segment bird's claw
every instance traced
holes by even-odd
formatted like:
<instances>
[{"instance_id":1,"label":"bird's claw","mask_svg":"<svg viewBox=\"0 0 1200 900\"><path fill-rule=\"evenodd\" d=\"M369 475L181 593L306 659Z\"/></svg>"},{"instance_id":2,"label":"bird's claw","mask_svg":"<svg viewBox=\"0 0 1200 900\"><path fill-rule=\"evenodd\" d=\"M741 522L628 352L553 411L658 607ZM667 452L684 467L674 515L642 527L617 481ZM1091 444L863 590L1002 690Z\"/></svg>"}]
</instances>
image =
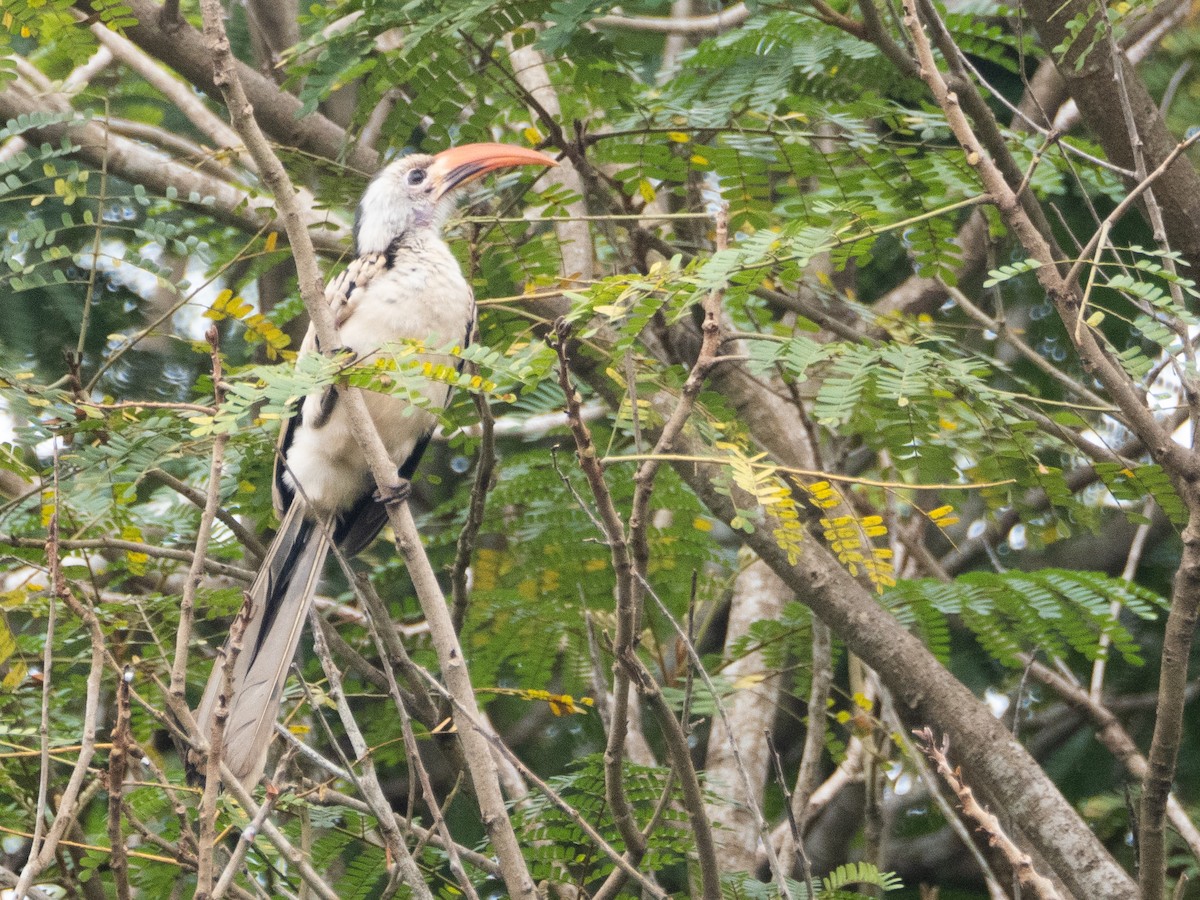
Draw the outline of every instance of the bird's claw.
<instances>
[{"instance_id":1,"label":"bird's claw","mask_svg":"<svg viewBox=\"0 0 1200 900\"><path fill-rule=\"evenodd\" d=\"M394 488L384 489L383 488L377 489L374 495L374 499L386 505L407 502L411 495L412 489L412 485L410 480L401 478Z\"/></svg>"},{"instance_id":2,"label":"bird's claw","mask_svg":"<svg viewBox=\"0 0 1200 900\"><path fill-rule=\"evenodd\" d=\"M346 346L340 346L323 352L327 358L339 362L344 368L352 365L360 358L356 350Z\"/></svg>"}]
</instances>

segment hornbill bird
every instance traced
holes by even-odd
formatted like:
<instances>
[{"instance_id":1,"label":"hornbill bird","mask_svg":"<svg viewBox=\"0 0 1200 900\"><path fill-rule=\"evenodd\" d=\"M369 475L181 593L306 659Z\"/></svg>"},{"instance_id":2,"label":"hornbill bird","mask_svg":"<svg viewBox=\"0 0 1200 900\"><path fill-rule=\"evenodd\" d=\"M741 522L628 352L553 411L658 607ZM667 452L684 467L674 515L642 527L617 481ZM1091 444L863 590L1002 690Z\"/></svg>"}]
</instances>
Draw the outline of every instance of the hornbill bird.
<instances>
[{"instance_id":1,"label":"hornbill bird","mask_svg":"<svg viewBox=\"0 0 1200 900\"><path fill-rule=\"evenodd\" d=\"M386 512L336 389L331 386L304 398L281 432L276 456L273 495L281 524L248 593L242 648L233 665L221 756L240 782L251 790L263 773L289 667L332 541L348 556L366 547L386 522ZM556 161L536 151L487 142L452 148L435 155L410 155L389 164L371 181L360 202L355 225L356 258L325 288L342 346L358 362L369 361L387 344L412 339L431 349L470 343L475 329L476 311L472 291L440 232L455 207L458 189L494 170L527 165L554 166ZM363 391L367 407L405 486L412 475L437 423L433 414L394 395ZM196 716L201 735L209 738L224 685L224 661L231 651L229 639L215 664ZM432 407L445 406L451 387L429 379L418 388ZM311 326L299 352L322 352ZM421 361L454 365L453 357L423 352Z\"/></svg>"}]
</instances>

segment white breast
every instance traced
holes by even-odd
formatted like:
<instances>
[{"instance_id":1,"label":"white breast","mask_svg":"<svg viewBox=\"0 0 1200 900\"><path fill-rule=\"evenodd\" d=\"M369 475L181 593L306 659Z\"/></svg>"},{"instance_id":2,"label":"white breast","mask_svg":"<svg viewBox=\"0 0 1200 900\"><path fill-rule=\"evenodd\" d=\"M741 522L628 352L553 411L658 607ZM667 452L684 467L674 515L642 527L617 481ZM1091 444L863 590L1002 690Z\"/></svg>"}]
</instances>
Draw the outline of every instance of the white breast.
<instances>
[{"instance_id":1,"label":"white breast","mask_svg":"<svg viewBox=\"0 0 1200 900\"><path fill-rule=\"evenodd\" d=\"M448 247L438 239L398 251L391 269L372 280L360 294L340 329L341 344L355 352L361 362L368 362L391 344L415 340L432 349L466 344L475 314L472 293ZM321 396L315 395L306 399L286 457L290 484L298 485L312 507L322 514L341 512L352 506L373 485L368 469L351 431L343 404L336 404L325 422L318 422ZM423 436L433 429L437 420L430 413L412 407L404 398L366 391L367 407L396 466L403 464ZM448 399L449 387L443 382L405 377L405 385L420 392L436 408ZM415 368L424 362L453 365L453 357L426 353L412 359Z\"/></svg>"}]
</instances>

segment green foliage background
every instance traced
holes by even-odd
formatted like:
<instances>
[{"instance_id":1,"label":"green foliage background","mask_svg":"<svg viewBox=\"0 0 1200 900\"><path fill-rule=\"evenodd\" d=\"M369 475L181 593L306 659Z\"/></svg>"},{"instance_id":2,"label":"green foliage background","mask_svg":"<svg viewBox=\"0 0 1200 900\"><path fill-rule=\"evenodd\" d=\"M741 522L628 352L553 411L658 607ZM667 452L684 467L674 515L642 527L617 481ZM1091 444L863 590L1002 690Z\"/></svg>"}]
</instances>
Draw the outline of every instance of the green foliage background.
<instances>
[{"instance_id":1,"label":"green foliage background","mask_svg":"<svg viewBox=\"0 0 1200 900\"><path fill-rule=\"evenodd\" d=\"M880 299L914 273L958 288L1000 315L1057 370L1089 387L1021 252L988 208L988 276L962 278L956 235L980 204L982 189L919 81L899 74L878 49L801 8L755 3L745 25L696 41L662 72L662 36L587 25L614 4L557 0L374 3L351 0L302 9L301 38L276 71L311 113L352 91L351 141L391 90L403 91L380 130L384 155L480 140L576 146L599 174L588 199L600 276L585 284L563 284L554 220L572 214L577 195L521 174L499 178L457 220L452 245L484 305L480 346L466 352L492 388L464 384L444 417L447 434L476 420L476 396L509 422L561 411L553 353L527 298L565 288L583 355L612 376L594 439L613 458L640 450L627 391L678 390L687 372L648 351L645 336L693 322L708 291L722 287L730 327L743 334L748 370L803 401L827 471L858 482L789 473L761 450L726 396L704 393L692 425L725 461L729 487L748 510L789 500L813 517L813 532L778 540L825 541L975 690L1010 694L1030 721L1057 708L1054 697L1019 687L1025 653L1059 658L1082 676L1111 641L1109 692L1132 703L1154 690L1160 614L1175 561L1183 508L1157 465L1096 465L1093 487L1080 491L1068 476L1088 462L1071 434L1119 444L1121 429L954 307L881 314ZM260 535L272 528L268 479L277 421L289 402L334 377L317 365L289 367L299 308L278 229L242 230L201 194L155 193L80 160L78 145L32 137L49 124L123 118L203 142L186 118L131 71L114 65L76 98L72 108L7 121L0 142L30 139L0 162L0 396L13 429L0 451L0 469L44 490L8 490L0 524L4 568L0 606L0 819L10 836L31 830L38 783L39 670L49 605L42 539L52 510L65 537L189 549L200 513L155 475L159 471L204 490L214 434L229 434L221 506ZM620 847L603 801L603 725L595 709L560 718L530 691L585 697L595 689L587 623L601 636L611 627L613 578L607 547L574 493L586 490L563 427L499 440L499 466L475 552L463 641L480 699L521 756ZM843 758L856 707L840 647L833 709L808 711L811 621L798 603L725 652L722 629L739 558L737 532L714 519L671 470L653 493L650 580L674 617L695 616L698 646L723 691L744 689L719 675L731 657L760 649L785 691L776 727L785 770L794 776L804 725L828 729L826 771ZM159 708L172 657L183 563L147 552L95 545L70 551L63 574L97 609L115 666L128 666L144 703ZM1154 312L1194 326L1195 283L1166 269L1144 226L1127 223L1090 300L1125 368L1141 378L1178 339ZM281 802L282 824L345 898L378 896L386 863L365 813L302 795ZM1126 776L1076 732L1046 744L1042 762L1113 851L1127 861ZM1085 230L1087 204L1106 211L1124 192L1111 171L1082 157L1042 152L1040 141L1022 130L1005 134L1038 200L1061 211L1061 227ZM436 570L449 571L469 500L479 439L458 434L437 445L418 482L420 525ZM1018 11L986 1L945 17L955 40L992 81L997 110L1043 51L1017 26ZM64 0L6 0L6 51L60 80L97 49ZM515 812L535 875L594 887L610 867L569 821L540 799ZM175 844L181 823L167 795L148 777L128 789L128 836L142 831L129 878L144 897L193 877L147 835ZM57 782L78 743L90 637L59 613L49 722ZM1009 514L1020 524L953 582L899 577L888 568L902 532L936 559ZM407 764L389 698L348 675L378 768L395 773L395 803L407 810ZM280 146L290 172L330 215L345 221L368 175ZM188 696L197 699L242 587L219 573L203 584ZM383 541L363 556L395 619L412 627L414 661L436 669L406 573ZM555 124L532 117L504 46L504 36L544 52L563 109ZM65 852L52 879L76 884L108 878L103 794L80 817L81 849ZM688 670L669 623L652 609L639 648L681 710ZM645 862L677 896L688 896L689 834L672 807ZM182 767L154 715L135 702L132 734L170 783L183 785ZM859 861L859 832L819 895L900 882ZM1120 535L1146 521L1153 534L1135 584L1121 583ZM228 400L211 414L178 405L212 403L211 359L201 332L210 320L219 333ZM665 767L631 767L628 780L642 815L664 791ZM1146 76L1163 82L1196 40L1190 27L1168 37ZM267 893L294 878L261 840L247 865ZM235 569L254 567L234 533L218 526L208 556ZM470 803L459 795L447 812L460 843L485 846ZM294 685L288 703L297 731L329 750L306 696ZM455 892L443 851L425 844L419 860L442 897ZM1180 799L1196 802L1194 729L1188 730L1180 766ZM942 828L942 814L914 805L897 833L904 838ZM690 708L702 746L714 714L713 698L695 685ZM624 513L633 494L632 464L616 462L607 471ZM334 613L346 642L369 658L375 651L366 629ZM718 204L729 204L730 247L714 252L711 218ZM825 331L790 298L857 331L856 339ZM238 55L252 57L242 7L229 16ZM1191 77L1171 114L1181 124L1197 111ZM762 885L730 873L727 896L764 896ZM119 30L129 12L118 4L96 4L98 19ZM348 584L332 573L324 591L337 603L354 606ZM301 671L321 692L321 667L306 654ZM663 14L667 5L623 4L624 13ZM240 168L228 175L253 194L263 188ZM236 828L245 815L227 798L221 814ZM1153 723L1136 712L1129 725L1143 739ZM376 41L395 28L401 45L381 52ZM12 57L0 65L0 82L17 78ZM766 805L778 815L784 802L773 784ZM433 758L445 738L421 731ZM1101 152L1085 137L1067 138L1092 156ZM641 427L658 415L639 406Z\"/></svg>"}]
</instances>

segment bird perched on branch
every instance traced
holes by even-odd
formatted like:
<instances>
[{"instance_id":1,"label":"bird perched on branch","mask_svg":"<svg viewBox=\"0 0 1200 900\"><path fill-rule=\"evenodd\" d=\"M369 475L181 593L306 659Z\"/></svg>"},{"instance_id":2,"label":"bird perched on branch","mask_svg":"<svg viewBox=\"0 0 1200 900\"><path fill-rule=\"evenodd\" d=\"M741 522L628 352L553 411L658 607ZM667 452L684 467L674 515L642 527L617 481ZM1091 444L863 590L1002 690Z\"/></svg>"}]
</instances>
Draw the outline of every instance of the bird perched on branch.
<instances>
[{"instance_id":1,"label":"bird perched on branch","mask_svg":"<svg viewBox=\"0 0 1200 900\"><path fill-rule=\"evenodd\" d=\"M274 501L282 522L248 594L241 650L232 667L221 756L242 784L251 789L263 772L287 674L331 541L349 556L363 549L380 530L387 516L337 390L331 386L304 398L281 432L274 477ZM457 189L497 169L528 165L555 166L553 159L535 151L498 144L472 144L449 149L434 156L413 154L388 165L372 180L361 201L355 223L356 259L326 286L326 300L332 308L342 350L350 350L357 362L368 361L388 343L415 339L432 348L469 344L476 324L473 294L440 232L456 203ZM411 478L436 424L435 416L397 396L364 391L367 407L404 484ZM209 739L224 686L224 661L231 651L229 640L215 664L196 716L201 735ZM451 388L429 379L419 389L433 407L445 405ZM300 353L323 352L311 327ZM454 365L453 358L423 353L421 360Z\"/></svg>"}]
</instances>

